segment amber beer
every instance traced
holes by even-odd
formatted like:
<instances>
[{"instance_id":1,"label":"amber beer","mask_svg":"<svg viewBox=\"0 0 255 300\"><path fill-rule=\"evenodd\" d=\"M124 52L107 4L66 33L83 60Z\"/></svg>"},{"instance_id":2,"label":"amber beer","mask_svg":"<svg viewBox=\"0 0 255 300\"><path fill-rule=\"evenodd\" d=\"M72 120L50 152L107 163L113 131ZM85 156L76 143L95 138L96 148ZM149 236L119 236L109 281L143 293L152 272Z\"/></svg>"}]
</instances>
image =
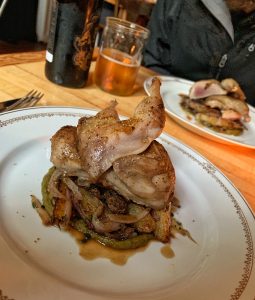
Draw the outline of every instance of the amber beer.
<instances>
[{"instance_id":1,"label":"amber beer","mask_svg":"<svg viewBox=\"0 0 255 300\"><path fill-rule=\"evenodd\" d=\"M98 86L107 92L120 96L124 96L132 94L136 79L140 63L132 61L132 57L127 54L115 49L107 48L102 50L98 58L95 71L95 81Z\"/></svg>"},{"instance_id":2,"label":"amber beer","mask_svg":"<svg viewBox=\"0 0 255 300\"><path fill-rule=\"evenodd\" d=\"M137 24L122 19L111 17L106 17L106 26L104 27L99 54L94 74L94 80L97 85L98 86L105 91L115 95L126 96L133 93L138 71L142 58L142 51L145 40L148 38L149 30Z\"/></svg>"}]
</instances>

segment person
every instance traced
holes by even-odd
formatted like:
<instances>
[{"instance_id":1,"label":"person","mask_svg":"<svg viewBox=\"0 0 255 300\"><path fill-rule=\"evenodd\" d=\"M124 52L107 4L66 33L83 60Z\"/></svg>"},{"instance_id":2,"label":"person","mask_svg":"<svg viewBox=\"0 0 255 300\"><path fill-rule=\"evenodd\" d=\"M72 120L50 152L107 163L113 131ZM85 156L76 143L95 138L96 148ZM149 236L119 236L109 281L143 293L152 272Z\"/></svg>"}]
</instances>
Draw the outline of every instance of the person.
<instances>
[{"instance_id":1,"label":"person","mask_svg":"<svg viewBox=\"0 0 255 300\"><path fill-rule=\"evenodd\" d=\"M151 33L144 50L143 65L156 71L161 74L175 76L195 81L203 79L209 79L213 78L219 80L226 78L233 78L240 84L246 95L248 103L255 106L255 0L158 0L152 12L148 26Z\"/></svg>"}]
</instances>

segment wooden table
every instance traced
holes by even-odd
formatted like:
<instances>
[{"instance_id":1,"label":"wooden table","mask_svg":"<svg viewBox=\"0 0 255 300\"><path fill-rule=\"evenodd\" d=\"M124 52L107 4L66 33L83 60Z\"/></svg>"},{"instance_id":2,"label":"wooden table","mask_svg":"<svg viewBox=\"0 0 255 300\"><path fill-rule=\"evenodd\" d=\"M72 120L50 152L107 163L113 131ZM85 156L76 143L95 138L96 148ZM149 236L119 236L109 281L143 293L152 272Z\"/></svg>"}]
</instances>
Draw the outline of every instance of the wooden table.
<instances>
[{"instance_id":1,"label":"wooden table","mask_svg":"<svg viewBox=\"0 0 255 300\"><path fill-rule=\"evenodd\" d=\"M143 87L143 83L146 78L153 75L153 72L142 67L140 71L137 82L136 92L131 97L116 97L98 89L93 82L93 76L94 62L92 65L88 85L82 89L71 89L55 85L46 79L44 73L44 52L38 52L34 53L25 53L21 54L0 56L0 86L0 97L1 101L22 96L30 90L36 89L44 93L44 97L37 105L48 105L75 106L100 109L104 107L113 99L117 99L118 103L118 112L122 115L131 116L135 107L145 94ZM180 126L167 116L165 128L166 132L196 150L208 159L226 175L240 191L246 199L254 213L255 211L255 150L248 149L232 145L231 146L212 141L195 134Z\"/></svg>"}]
</instances>

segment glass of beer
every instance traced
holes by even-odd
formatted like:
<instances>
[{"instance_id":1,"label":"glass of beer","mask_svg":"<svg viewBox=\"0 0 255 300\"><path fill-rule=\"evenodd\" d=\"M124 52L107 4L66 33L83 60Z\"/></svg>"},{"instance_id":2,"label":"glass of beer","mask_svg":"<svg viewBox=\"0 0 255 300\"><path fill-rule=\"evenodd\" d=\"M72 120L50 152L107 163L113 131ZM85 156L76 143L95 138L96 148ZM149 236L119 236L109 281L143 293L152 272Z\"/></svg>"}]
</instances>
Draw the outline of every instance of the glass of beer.
<instances>
[{"instance_id":1,"label":"glass of beer","mask_svg":"<svg viewBox=\"0 0 255 300\"><path fill-rule=\"evenodd\" d=\"M145 42L149 35L149 30L139 25L122 19L111 17L107 17L105 26L102 37L101 44L94 74L95 84L105 91L115 95L123 96L132 95L135 84L138 71L141 64L143 47Z\"/></svg>"}]
</instances>

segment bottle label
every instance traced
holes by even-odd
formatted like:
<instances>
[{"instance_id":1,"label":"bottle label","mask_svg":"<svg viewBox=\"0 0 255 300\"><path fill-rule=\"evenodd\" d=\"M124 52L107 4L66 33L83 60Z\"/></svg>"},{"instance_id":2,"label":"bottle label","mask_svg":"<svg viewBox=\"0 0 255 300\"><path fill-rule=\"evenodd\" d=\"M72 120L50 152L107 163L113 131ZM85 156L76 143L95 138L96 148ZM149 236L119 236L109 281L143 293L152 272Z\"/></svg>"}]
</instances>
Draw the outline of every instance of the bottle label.
<instances>
[{"instance_id":1,"label":"bottle label","mask_svg":"<svg viewBox=\"0 0 255 300\"><path fill-rule=\"evenodd\" d=\"M53 62L53 53L54 49L55 37L57 22L58 7L59 5L57 1L53 1L53 6L52 11L50 28L48 40L46 55L46 60L49 62Z\"/></svg>"},{"instance_id":2,"label":"bottle label","mask_svg":"<svg viewBox=\"0 0 255 300\"><path fill-rule=\"evenodd\" d=\"M46 51L46 59L48 62L52 62L53 60L53 54L51 53L47 50Z\"/></svg>"},{"instance_id":3,"label":"bottle label","mask_svg":"<svg viewBox=\"0 0 255 300\"><path fill-rule=\"evenodd\" d=\"M100 17L100 12L102 5L101 1L88 0L87 12L86 17L84 21L84 25L82 34L80 36L76 36L74 40L74 47L76 51L73 57L73 61L74 65L85 71L89 69L92 58L94 45L99 21Z\"/></svg>"}]
</instances>

